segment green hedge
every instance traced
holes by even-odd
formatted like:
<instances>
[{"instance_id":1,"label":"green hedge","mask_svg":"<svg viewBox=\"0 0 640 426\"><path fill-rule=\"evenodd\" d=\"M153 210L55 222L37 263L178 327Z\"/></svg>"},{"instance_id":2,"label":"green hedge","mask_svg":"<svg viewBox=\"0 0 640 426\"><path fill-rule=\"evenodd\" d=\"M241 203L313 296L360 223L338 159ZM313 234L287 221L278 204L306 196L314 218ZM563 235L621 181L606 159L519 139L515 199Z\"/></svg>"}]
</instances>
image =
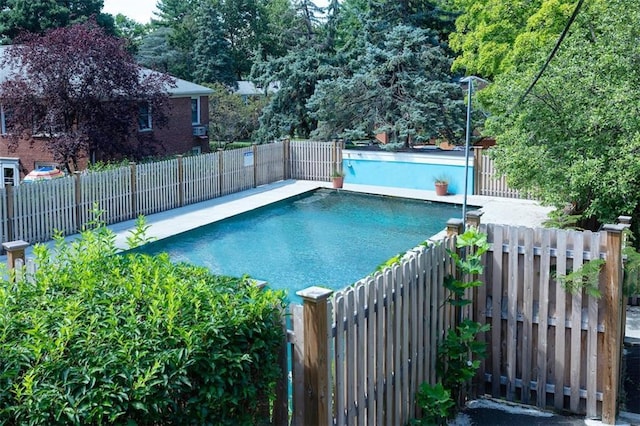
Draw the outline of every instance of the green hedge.
<instances>
[{"instance_id":1,"label":"green hedge","mask_svg":"<svg viewBox=\"0 0 640 426\"><path fill-rule=\"evenodd\" d=\"M276 359L283 336L281 325L283 293L258 290L249 280L214 276L205 269L184 264L173 265L166 254L154 257L137 254L115 255L114 236L102 226L92 231L85 231L80 239L69 245L59 238L53 250L38 245L34 250L39 268L31 280L3 280L0 290L0 423L12 425L101 424L154 425L259 424L267 421L268 405L274 396L275 382L280 373Z\"/></svg>"}]
</instances>

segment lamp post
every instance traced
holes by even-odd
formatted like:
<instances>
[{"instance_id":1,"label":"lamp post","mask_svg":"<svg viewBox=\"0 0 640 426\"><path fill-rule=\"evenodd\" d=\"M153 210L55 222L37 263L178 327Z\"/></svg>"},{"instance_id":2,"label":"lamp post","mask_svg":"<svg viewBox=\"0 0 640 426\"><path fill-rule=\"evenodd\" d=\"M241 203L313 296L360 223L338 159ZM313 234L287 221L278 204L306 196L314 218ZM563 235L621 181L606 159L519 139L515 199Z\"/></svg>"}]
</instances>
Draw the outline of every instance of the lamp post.
<instances>
[{"instance_id":1,"label":"lamp post","mask_svg":"<svg viewBox=\"0 0 640 426\"><path fill-rule=\"evenodd\" d=\"M467 200L468 198L468 180L469 158L471 131L472 100L473 86L473 81L478 80L483 83L488 84L486 80L476 76L469 76L460 79L460 83L467 83L467 102L466 125L465 150L465 172L464 191L462 215L463 225L463 231L466 227Z\"/></svg>"}]
</instances>

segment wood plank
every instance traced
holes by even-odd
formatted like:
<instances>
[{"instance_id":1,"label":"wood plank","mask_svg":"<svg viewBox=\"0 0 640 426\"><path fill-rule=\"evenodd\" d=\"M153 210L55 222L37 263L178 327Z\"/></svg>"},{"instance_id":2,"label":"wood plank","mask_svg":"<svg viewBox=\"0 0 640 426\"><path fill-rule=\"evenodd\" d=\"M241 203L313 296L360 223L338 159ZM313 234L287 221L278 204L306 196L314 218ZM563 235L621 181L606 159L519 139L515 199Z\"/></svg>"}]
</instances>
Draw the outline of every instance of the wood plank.
<instances>
[{"instance_id":1,"label":"wood plank","mask_svg":"<svg viewBox=\"0 0 640 426\"><path fill-rule=\"evenodd\" d=\"M367 298L367 304L366 309L367 313L366 324L367 338L364 346L367 352L366 383L366 415L365 422L372 424L376 424L376 404L375 391L377 371L376 366L377 350L378 348L377 343L378 337L377 333L376 290L376 282L372 279L368 279L366 288Z\"/></svg>"},{"instance_id":2,"label":"wood plank","mask_svg":"<svg viewBox=\"0 0 640 426\"><path fill-rule=\"evenodd\" d=\"M402 290L402 282L400 277L401 271L397 264L392 267L394 282L394 333L394 353L393 357L394 373L394 399L393 420L394 424L402 424L402 412L403 402L402 397L403 393L402 370L403 365L401 355L403 328L404 330L403 315L403 299L401 294Z\"/></svg>"},{"instance_id":3,"label":"wood plank","mask_svg":"<svg viewBox=\"0 0 640 426\"><path fill-rule=\"evenodd\" d=\"M346 319L345 323L346 329L345 335L346 357L345 369L346 379L346 408L345 425L351 425L355 424L356 416L356 393L357 367L356 356L357 356L355 324L354 323L355 301L355 292L353 288L350 288L345 291L345 313Z\"/></svg>"},{"instance_id":4,"label":"wood plank","mask_svg":"<svg viewBox=\"0 0 640 426\"><path fill-rule=\"evenodd\" d=\"M537 398L536 405L542 408L546 407L547 364L548 354L548 327L549 305L549 286L551 265L550 252L550 230L544 229L539 231L540 235L541 246L539 282L539 290L538 333L537 368Z\"/></svg>"},{"instance_id":5,"label":"wood plank","mask_svg":"<svg viewBox=\"0 0 640 426\"><path fill-rule=\"evenodd\" d=\"M571 320L570 383L571 390L570 397L570 410L577 413L580 402L580 397L579 392L581 384L581 369L582 327L582 296L583 292L581 288L571 293ZM579 270L583 264L583 257L576 254L582 254L584 245L583 234L576 232L571 232L573 243L574 258L573 259L573 272Z\"/></svg>"},{"instance_id":6,"label":"wood plank","mask_svg":"<svg viewBox=\"0 0 640 426\"><path fill-rule=\"evenodd\" d=\"M506 348L507 360L506 370L507 372L507 382L506 399L509 401L514 401L516 388L515 384L516 379L517 341L517 319L518 285L518 229L512 226L509 230L509 239L508 243L509 247L508 270L508 289L507 293L508 297L507 336Z\"/></svg>"},{"instance_id":7,"label":"wood plank","mask_svg":"<svg viewBox=\"0 0 640 426\"><path fill-rule=\"evenodd\" d=\"M586 371L586 387L587 391L586 406L586 416L594 419L597 415L597 398L596 400L598 369L597 371L598 359L598 331L597 333L599 304L598 298L592 296L588 296L587 332ZM591 235L590 249L591 259L600 259L600 234L595 233ZM601 272L600 279L604 276ZM598 285L599 289L603 286Z\"/></svg>"},{"instance_id":8,"label":"wood plank","mask_svg":"<svg viewBox=\"0 0 640 426\"><path fill-rule=\"evenodd\" d=\"M416 386L419 387L421 383L427 381L425 370L426 363L425 354L425 347L427 343L425 339L425 331L428 330L428 318L425 303L425 295L426 291L425 284L425 262L427 257L423 247L416 252L416 270L417 276L416 299L416 308L417 308L415 321L416 327L416 338L415 343L416 349Z\"/></svg>"},{"instance_id":9,"label":"wood plank","mask_svg":"<svg viewBox=\"0 0 640 426\"><path fill-rule=\"evenodd\" d=\"M492 331L492 386L491 390L492 396L497 398L501 397L500 384L500 378L502 375L501 367L502 347L502 316L503 284L502 280L503 262L503 226L492 225L489 229L492 236L493 247L492 256L492 287L491 291L492 297L492 317L491 321Z\"/></svg>"},{"instance_id":10,"label":"wood plank","mask_svg":"<svg viewBox=\"0 0 640 426\"><path fill-rule=\"evenodd\" d=\"M345 321L345 301L343 292L336 292L334 298L334 320L336 327L336 334L334 340L335 351L334 356L335 369L334 410L336 422L339 425L346 424L346 413L347 409L346 394L345 357L346 356L345 333L344 327Z\"/></svg>"},{"instance_id":11,"label":"wood plank","mask_svg":"<svg viewBox=\"0 0 640 426\"><path fill-rule=\"evenodd\" d=\"M366 408L365 404L366 398L366 386L365 381L367 357L366 333L365 304L366 301L364 283L360 282L356 284L355 292L356 300L355 312L357 320L355 321L356 343L355 349L356 379L355 405L354 410L357 417L357 422L358 426L365 426L366 412Z\"/></svg>"},{"instance_id":12,"label":"wood plank","mask_svg":"<svg viewBox=\"0 0 640 426\"><path fill-rule=\"evenodd\" d=\"M531 390L530 388L531 380L533 342L533 329L532 325L533 311L533 281L534 277L533 234L533 228L524 229L524 251L523 300L523 312L522 341L522 378L523 384L521 402L525 404L530 404Z\"/></svg>"},{"instance_id":13,"label":"wood plank","mask_svg":"<svg viewBox=\"0 0 640 426\"><path fill-rule=\"evenodd\" d=\"M385 380L386 376L385 363L385 330L385 319L386 315L385 300L385 286L383 274L377 274L375 277L376 301L376 311L375 315L376 323L376 337L375 387L375 417L372 424L382 424L383 419L384 397Z\"/></svg>"},{"instance_id":14,"label":"wood plank","mask_svg":"<svg viewBox=\"0 0 640 426\"><path fill-rule=\"evenodd\" d=\"M560 410L564 410L564 397L565 369L566 363L565 340L566 328L565 330L566 314L566 291L556 278L556 296L555 317L556 321L555 332L555 345L554 382L555 387L554 396L554 404L556 409ZM567 248L567 231L557 231L557 245L556 276L558 277L566 275L566 270L567 260L566 256Z\"/></svg>"},{"instance_id":15,"label":"wood plank","mask_svg":"<svg viewBox=\"0 0 640 426\"><path fill-rule=\"evenodd\" d=\"M476 289L475 296L471 299L475 299L474 304L475 310L473 319L483 325L487 324L487 318L486 314L488 310L487 301L487 289L488 283L486 280L487 266L487 257L489 256L486 252L482 257L481 261L484 266L484 273L479 277L473 278L481 280L484 283ZM475 393L470 396L473 397L486 394L486 384L485 375L487 368L486 359L482 359L481 363L476 375L475 381L477 384L475 388ZM477 341L486 345L487 345L487 333L483 332L478 334ZM489 348L487 348L488 353Z\"/></svg>"},{"instance_id":16,"label":"wood plank","mask_svg":"<svg viewBox=\"0 0 640 426\"><path fill-rule=\"evenodd\" d=\"M384 273L385 290L386 298L385 321L386 341L385 368L386 372L385 389L385 402L386 426L395 426L393 414L394 410L394 399L393 395L394 391L394 353L393 349L395 343L394 339L395 331L394 295L395 287L392 277L392 273L390 269L386 269Z\"/></svg>"},{"instance_id":17,"label":"wood plank","mask_svg":"<svg viewBox=\"0 0 640 426\"><path fill-rule=\"evenodd\" d=\"M431 272L430 295L430 317L429 358L429 384L436 384L437 379L436 374L437 349L441 336L440 332L441 328L441 304L440 293L443 286L437 284L441 282L440 254L442 251L442 245L436 245L430 250Z\"/></svg>"},{"instance_id":18,"label":"wood plank","mask_svg":"<svg viewBox=\"0 0 640 426\"><path fill-rule=\"evenodd\" d=\"M411 385L410 381L412 376L410 361L412 355L410 345L410 329L411 325L410 321L411 299L411 270L408 262L404 262L402 268L398 268L399 275L402 285L401 301L402 315L402 337L400 349L402 363L400 375L402 381L401 404L401 421L403 425L409 420L408 415L410 408L410 389Z\"/></svg>"}]
</instances>

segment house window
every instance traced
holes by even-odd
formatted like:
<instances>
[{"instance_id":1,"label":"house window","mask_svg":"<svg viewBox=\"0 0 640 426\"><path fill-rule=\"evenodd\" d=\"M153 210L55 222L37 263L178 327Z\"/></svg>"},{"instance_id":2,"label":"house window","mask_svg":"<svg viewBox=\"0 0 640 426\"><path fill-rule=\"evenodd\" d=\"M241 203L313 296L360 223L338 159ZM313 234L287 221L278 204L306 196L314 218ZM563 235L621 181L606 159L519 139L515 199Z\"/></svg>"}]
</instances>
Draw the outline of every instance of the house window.
<instances>
[{"instance_id":1,"label":"house window","mask_svg":"<svg viewBox=\"0 0 640 426\"><path fill-rule=\"evenodd\" d=\"M138 118L138 131L147 131L152 130L152 121L151 106L147 103L139 103Z\"/></svg>"},{"instance_id":2,"label":"house window","mask_svg":"<svg viewBox=\"0 0 640 426\"><path fill-rule=\"evenodd\" d=\"M15 186L19 185L20 180L19 165L19 158L0 157L0 169L2 173L3 180L0 189L7 185Z\"/></svg>"},{"instance_id":3,"label":"house window","mask_svg":"<svg viewBox=\"0 0 640 426\"><path fill-rule=\"evenodd\" d=\"M9 110L3 106L0 106L0 130L2 135L6 135L10 129L10 124L8 124L9 120L10 122L11 114Z\"/></svg>"},{"instance_id":4,"label":"house window","mask_svg":"<svg viewBox=\"0 0 640 426\"><path fill-rule=\"evenodd\" d=\"M192 124L196 125L200 123L200 99L201 98L197 97L191 99L191 104Z\"/></svg>"}]
</instances>

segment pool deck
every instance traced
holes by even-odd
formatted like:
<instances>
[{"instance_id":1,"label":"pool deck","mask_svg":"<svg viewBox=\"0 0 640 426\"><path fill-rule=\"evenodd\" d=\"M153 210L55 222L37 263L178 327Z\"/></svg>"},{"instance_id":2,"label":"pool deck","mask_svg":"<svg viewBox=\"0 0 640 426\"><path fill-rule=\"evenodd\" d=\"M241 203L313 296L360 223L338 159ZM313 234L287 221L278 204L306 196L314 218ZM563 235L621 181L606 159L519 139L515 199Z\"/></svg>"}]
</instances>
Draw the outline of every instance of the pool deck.
<instances>
[{"instance_id":1,"label":"pool deck","mask_svg":"<svg viewBox=\"0 0 640 426\"><path fill-rule=\"evenodd\" d=\"M242 213L319 188L331 188L330 182L286 180L195 204L147 216L146 219L149 226L148 236L160 239L183 232ZM481 219L483 223L494 223L534 227L541 226L551 208L540 206L536 201L511 199L471 195L467 197L468 210L480 209L484 213ZM356 192L424 200L462 205L463 195L436 196L435 191L349 184L345 184L343 190ZM135 225L135 221L132 220L108 226L117 235L116 242L117 247L125 247L126 236Z\"/></svg>"},{"instance_id":2,"label":"pool deck","mask_svg":"<svg viewBox=\"0 0 640 426\"><path fill-rule=\"evenodd\" d=\"M292 180L286 180L194 204L146 216L146 221L149 226L147 237L161 239L270 204L320 188L331 188L331 182ZM551 208L540 206L536 201L469 195L467 201L469 211L479 209L484 212L481 219L483 223L494 223L532 227L541 226ZM356 192L424 200L462 205L464 195L437 196L434 191L350 184L346 183L343 190ZM123 249L127 247L126 238L131 230L135 228L135 220L130 220L108 226L116 235L116 246ZM76 239L77 235L67 236L68 240ZM6 262L6 256L0 256L0 262ZM27 249L28 255L31 249Z\"/></svg>"}]
</instances>

